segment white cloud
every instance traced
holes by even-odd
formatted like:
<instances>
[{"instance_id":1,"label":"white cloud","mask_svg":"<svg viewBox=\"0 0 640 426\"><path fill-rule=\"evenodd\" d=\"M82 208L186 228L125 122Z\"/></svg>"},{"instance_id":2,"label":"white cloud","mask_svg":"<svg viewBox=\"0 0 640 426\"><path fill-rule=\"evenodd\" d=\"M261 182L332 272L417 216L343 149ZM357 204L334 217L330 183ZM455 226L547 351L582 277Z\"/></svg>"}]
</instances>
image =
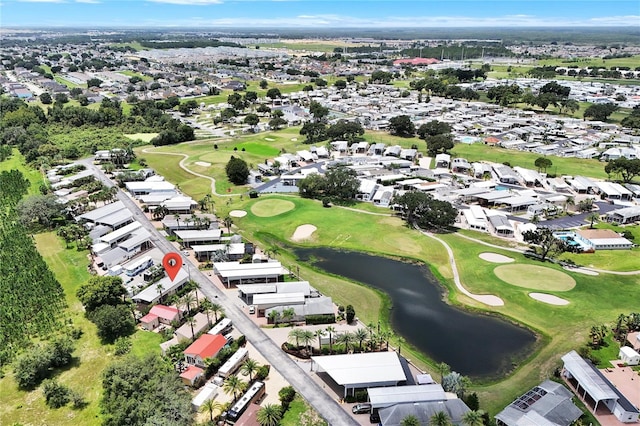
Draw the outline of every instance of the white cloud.
<instances>
[{"instance_id":1,"label":"white cloud","mask_svg":"<svg viewBox=\"0 0 640 426\"><path fill-rule=\"evenodd\" d=\"M146 0L152 2L169 4L184 5L203 6L215 4L220 4L224 2L221 0Z\"/></svg>"},{"instance_id":2,"label":"white cloud","mask_svg":"<svg viewBox=\"0 0 640 426\"><path fill-rule=\"evenodd\" d=\"M485 27L489 28L504 27L565 27L588 26L631 26L640 20L640 16L616 16L580 19L575 19L568 17L539 17L531 15L508 15L482 18L466 16L393 16L377 18L365 18L328 14L324 15L301 15L290 17L257 18L253 17L240 18L224 18L210 19L202 17L180 23L172 19L171 24L176 25L236 27L257 27L272 28L285 27L368 28L435 28L458 27Z\"/></svg>"},{"instance_id":3,"label":"white cloud","mask_svg":"<svg viewBox=\"0 0 640 426\"><path fill-rule=\"evenodd\" d=\"M98 0L75 0L76 3L91 4L99 4L102 2Z\"/></svg>"},{"instance_id":4,"label":"white cloud","mask_svg":"<svg viewBox=\"0 0 640 426\"><path fill-rule=\"evenodd\" d=\"M18 0L19 2L28 3L66 3L66 1L64 0Z\"/></svg>"}]
</instances>

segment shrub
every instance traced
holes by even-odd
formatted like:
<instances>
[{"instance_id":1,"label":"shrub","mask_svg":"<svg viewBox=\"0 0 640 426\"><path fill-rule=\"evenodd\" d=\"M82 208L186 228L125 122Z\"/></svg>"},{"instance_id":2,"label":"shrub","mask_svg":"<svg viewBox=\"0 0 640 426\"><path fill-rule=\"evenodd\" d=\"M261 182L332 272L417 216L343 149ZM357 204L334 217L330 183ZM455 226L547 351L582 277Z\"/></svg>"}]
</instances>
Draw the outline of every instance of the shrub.
<instances>
[{"instance_id":1,"label":"shrub","mask_svg":"<svg viewBox=\"0 0 640 426\"><path fill-rule=\"evenodd\" d=\"M254 198L258 198L258 192L254 190L253 190L249 192L249 197L253 199Z\"/></svg>"},{"instance_id":2,"label":"shrub","mask_svg":"<svg viewBox=\"0 0 640 426\"><path fill-rule=\"evenodd\" d=\"M84 398L79 392L72 390L70 392L70 399L72 404L72 408L75 409L83 409L87 404L86 400Z\"/></svg>"},{"instance_id":3,"label":"shrub","mask_svg":"<svg viewBox=\"0 0 640 426\"><path fill-rule=\"evenodd\" d=\"M27 352L26 352L17 359L14 371L14 377L19 387L25 389L33 389L43 380L49 375L50 357L48 352L42 346L35 349Z\"/></svg>"},{"instance_id":4,"label":"shrub","mask_svg":"<svg viewBox=\"0 0 640 426\"><path fill-rule=\"evenodd\" d=\"M322 199L322 204L324 208L328 208L331 207L331 202L330 198L326 197L325 197L323 198Z\"/></svg>"},{"instance_id":5,"label":"shrub","mask_svg":"<svg viewBox=\"0 0 640 426\"><path fill-rule=\"evenodd\" d=\"M115 355L117 356L121 356L126 354L130 352L132 345L131 339L127 337L119 337L115 342Z\"/></svg>"},{"instance_id":6,"label":"shrub","mask_svg":"<svg viewBox=\"0 0 640 426\"><path fill-rule=\"evenodd\" d=\"M286 386L279 391L278 396L279 394L279 399L283 405L286 401L286 403L290 403L295 398L296 394L296 393L295 389L291 386Z\"/></svg>"},{"instance_id":7,"label":"shrub","mask_svg":"<svg viewBox=\"0 0 640 426\"><path fill-rule=\"evenodd\" d=\"M54 380L47 380L43 382L43 392L47 406L54 408L59 408L66 405L70 400L70 390L65 386L60 384Z\"/></svg>"},{"instance_id":8,"label":"shrub","mask_svg":"<svg viewBox=\"0 0 640 426\"><path fill-rule=\"evenodd\" d=\"M361 390L363 391L357 391L355 392L355 396L356 402L367 402L368 400L368 394L366 390Z\"/></svg>"},{"instance_id":9,"label":"shrub","mask_svg":"<svg viewBox=\"0 0 640 426\"><path fill-rule=\"evenodd\" d=\"M261 365L256 372L255 376L255 380L259 380L260 381L264 380L268 377L270 370L270 365Z\"/></svg>"},{"instance_id":10,"label":"shrub","mask_svg":"<svg viewBox=\"0 0 640 426\"><path fill-rule=\"evenodd\" d=\"M135 321L128 307L124 305L113 306L111 305L103 305L96 309L91 315L91 319L96 325L98 329L98 336L105 342L111 343L120 337L129 335L133 333L135 329Z\"/></svg>"},{"instance_id":11,"label":"shrub","mask_svg":"<svg viewBox=\"0 0 640 426\"><path fill-rule=\"evenodd\" d=\"M348 324L351 324L355 318L355 311L352 305L347 305L346 310L346 320Z\"/></svg>"},{"instance_id":12,"label":"shrub","mask_svg":"<svg viewBox=\"0 0 640 426\"><path fill-rule=\"evenodd\" d=\"M240 335L236 340L235 342L237 343L238 347L244 347L246 343L246 336L244 335Z\"/></svg>"},{"instance_id":13,"label":"shrub","mask_svg":"<svg viewBox=\"0 0 640 426\"><path fill-rule=\"evenodd\" d=\"M305 321L307 325L322 324L328 324L335 323L335 315L333 314L323 314L319 315L310 315L305 317Z\"/></svg>"}]
</instances>

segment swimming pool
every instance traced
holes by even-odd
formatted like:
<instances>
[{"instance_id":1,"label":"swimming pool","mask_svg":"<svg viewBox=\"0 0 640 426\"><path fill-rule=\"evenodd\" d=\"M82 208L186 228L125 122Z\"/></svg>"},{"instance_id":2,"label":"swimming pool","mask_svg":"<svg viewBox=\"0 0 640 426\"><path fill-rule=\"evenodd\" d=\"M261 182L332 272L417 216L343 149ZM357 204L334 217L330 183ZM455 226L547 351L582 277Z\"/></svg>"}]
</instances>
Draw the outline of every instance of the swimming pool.
<instances>
[{"instance_id":1,"label":"swimming pool","mask_svg":"<svg viewBox=\"0 0 640 426\"><path fill-rule=\"evenodd\" d=\"M576 247L580 247L584 251L592 251L593 249L592 245L586 241L583 240L581 236L574 232L568 231L558 232L554 233L554 236L559 239L564 241L571 246Z\"/></svg>"}]
</instances>

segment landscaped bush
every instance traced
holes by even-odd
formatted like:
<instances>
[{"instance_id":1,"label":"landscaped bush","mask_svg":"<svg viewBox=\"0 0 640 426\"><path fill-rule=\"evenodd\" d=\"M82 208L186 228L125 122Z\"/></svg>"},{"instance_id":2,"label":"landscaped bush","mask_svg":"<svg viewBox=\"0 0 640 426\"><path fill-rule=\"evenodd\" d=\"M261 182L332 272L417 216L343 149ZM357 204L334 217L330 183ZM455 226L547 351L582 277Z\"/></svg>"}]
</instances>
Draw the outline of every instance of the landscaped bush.
<instances>
[{"instance_id":1,"label":"landscaped bush","mask_svg":"<svg viewBox=\"0 0 640 426\"><path fill-rule=\"evenodd\" d=\"M335 320L335 315L331 314L323 314L319 315L310 315L305 317L305 321L307 325L326 324L328 324L335 323L336 319Z\"/></svg>"},{"instance_id":2,"label":"landscaped bush","mask_svg":"<svg viewBox=\"0 0 640 426\"><path fill-rule=\"evenodd\" d=\"M73 344L69 339L58 339L45 346L38 346L21 355L17 360L14 371L14 377L19 387L26 389L32 389L49 376L52 368L65 366L72 360Z\"/></svg>"},{"instance_id":3,"label":"landscaped bush","mask_svg":"<svg viewBox=\"0 0 640 426\"><path fill-rule=\"evenodd\" d=\"M270 365L266 364L268 365L264 365L260 366L256 372L255 376L255 380L260 381L264 380L268 377L270 370Z\"/></svg>"}]
</instances>

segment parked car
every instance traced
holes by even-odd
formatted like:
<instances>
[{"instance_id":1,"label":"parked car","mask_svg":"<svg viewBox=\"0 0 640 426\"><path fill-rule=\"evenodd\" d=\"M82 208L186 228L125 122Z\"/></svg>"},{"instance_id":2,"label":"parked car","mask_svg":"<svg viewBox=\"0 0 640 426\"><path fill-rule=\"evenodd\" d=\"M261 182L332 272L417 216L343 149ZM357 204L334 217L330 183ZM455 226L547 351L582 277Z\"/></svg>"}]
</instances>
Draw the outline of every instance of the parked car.
<instances>
[{"instance_id":1,"label":"parked car","mask_svg":"<svg viewBox=\"0 0 640 426\"><path fill-rule=\"evenodd\" d=\"M361 403L354 405L352 408L352 412L355 414L363 414L370 413L372 406L371 404L367 403Z\"/></svg>"},{"instance_id":2,"label":"parked car","mask_svg":"<svg viewBox=\"0 0 640 426\"><path fill-rule=\"evenodd\" d=\"M250 305L248 310L249 314L255 314L255 307L254 305Z\"/></svg>"}]
</instances>

